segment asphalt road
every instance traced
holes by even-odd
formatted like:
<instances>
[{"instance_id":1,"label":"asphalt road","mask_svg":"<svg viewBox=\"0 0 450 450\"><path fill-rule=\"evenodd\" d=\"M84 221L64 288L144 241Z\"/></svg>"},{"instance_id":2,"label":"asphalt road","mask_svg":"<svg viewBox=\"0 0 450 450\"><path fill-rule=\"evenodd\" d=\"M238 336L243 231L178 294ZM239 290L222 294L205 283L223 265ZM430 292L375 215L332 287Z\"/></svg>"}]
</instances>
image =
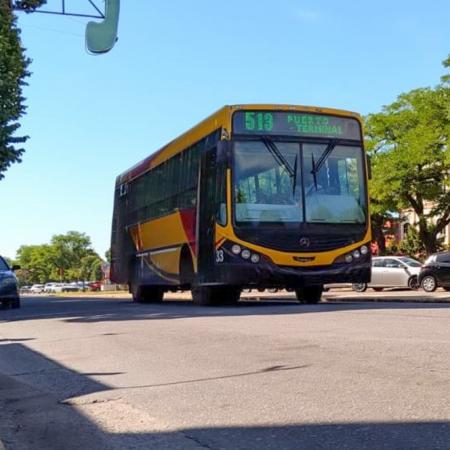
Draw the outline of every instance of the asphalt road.
<instances>
[{"instance_id":1,"label":"asphalt road","mask_svg":"<svg viewBox=\"0 0 450 450\"><path fill-rule=\"evenodd\" d=\"M313 305L301 305L284 300L245 302L236 307L201 308L186 301L171 301L158 305L135 305L125 298L52 298L40 296L24 298L22 309L0 311L0 436L8 450L141 449L450 449L450 304L353 302Z\"/></svg>"}]
</instances>

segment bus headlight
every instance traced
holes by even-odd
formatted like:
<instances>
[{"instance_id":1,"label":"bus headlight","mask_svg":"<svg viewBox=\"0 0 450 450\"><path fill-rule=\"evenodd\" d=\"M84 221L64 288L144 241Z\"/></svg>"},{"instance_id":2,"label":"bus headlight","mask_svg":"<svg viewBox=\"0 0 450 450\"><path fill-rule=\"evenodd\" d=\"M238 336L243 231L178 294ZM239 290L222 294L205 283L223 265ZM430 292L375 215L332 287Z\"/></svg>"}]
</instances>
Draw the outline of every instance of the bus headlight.
<instances>
[{"instance_id":1,"label":"bus headlight","mask_svg":"<svg viewBox=\"0 0 450 450\"><path fill-rule=\"evenodd\" d=\"M251 257L251 253L250 250L246 249L243 249L241 253L241 257L245 259L249 259Z\"/></svg>"},{"instance_id":2,"label":"bus headlight","mask_svg":"<svg viewBox=\"0 0 450 450\"><path fill-rule=\"evenodd\" d=\"M367 254L369 250L367 246L366 245L362 245L364 246L361 246L360 251L362 255L366 255Z\"/></svg>"},{"instance_id":3,"label":"bus headlight","mask_svg":"<svg viewBox=\"0 0 450 450\"><path fill-rule=\"evenodd\" d=\"M238 255L241 251L241 247L239 245L235 244L231 247L231 249L232 253L236 255Z\"/></svg>"},{"instance_id":4,"label":"bus headlight","mask_svg":"<svg viewBox=\"0 0 450 450\"><path fill-rule=\"evenodd\" d=\"M353 259L352 255L350 254L346 254L345 257L345 262L347 263L351 263Z\"/></svg>"},{"instance_id":5,"label":"bus headlight","mask_svg":"<svg viewBox=\"0 0 450 450\"><path fill-rule=\"evenodd\" d=\"M260 256L257 254L255 253L251 255L251 262L254 263L258 263L260 260Z\"/></svg>"},{"instance_id":6,"label":"bus headlight","mask_svg":"<svg viewBox=\"0 0 450 450\"><path fill-rule=\"evenodd\" d=\"M356 259L360 258L361 254L360 254L359 250L354 250L352 253L353 257Z\"/></svg>"}]
</instances>

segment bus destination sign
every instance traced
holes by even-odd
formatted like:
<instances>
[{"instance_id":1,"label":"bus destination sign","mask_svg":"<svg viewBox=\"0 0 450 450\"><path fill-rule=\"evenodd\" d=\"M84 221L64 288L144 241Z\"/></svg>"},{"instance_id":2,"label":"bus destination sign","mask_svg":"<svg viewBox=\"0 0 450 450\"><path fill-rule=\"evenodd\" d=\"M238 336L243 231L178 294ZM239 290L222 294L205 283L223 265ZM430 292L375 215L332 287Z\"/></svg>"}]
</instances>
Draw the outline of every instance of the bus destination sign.
<instances>
[{"instance_id":1,"label":"bus destination sign","mask_svg":"<svg viewBox=\"0 0 450 450\"><path fill-rule=\"evenodd\" d=\"M233 116L233 132L236 134L261 134L282 135L303 136L358 140L361 139L360 125L356 119L339 117L335 116L302 112L280 111L236 111Z\"/></svg>"}]
</instances>

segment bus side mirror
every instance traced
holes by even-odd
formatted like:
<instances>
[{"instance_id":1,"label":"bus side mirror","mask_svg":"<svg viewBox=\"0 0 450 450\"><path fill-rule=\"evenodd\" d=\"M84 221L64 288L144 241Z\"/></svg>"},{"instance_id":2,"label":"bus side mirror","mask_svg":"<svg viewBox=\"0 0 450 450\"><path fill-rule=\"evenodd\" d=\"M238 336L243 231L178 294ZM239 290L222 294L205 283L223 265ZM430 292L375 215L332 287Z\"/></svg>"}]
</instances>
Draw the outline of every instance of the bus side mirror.
<instances>
[{"instance_id":1,"label":"bus side mirror","mask_svg":"<svg viewBox=\"0 0 450 450\"><path fill-rule=\"evenodd\" d=\"M230 149L230 142L225 140L222 140L217 142L217 151L216 162L217 164L224 163L228 160Z\"/></svg>"},{"instance_id":2,"label":"bus side mirror","mask_svg":"<svg viewBox=\"0 0 450 450\"><path fill-rule=\"evenodd\" d=\"M368 155L366 155L367 165L367 169L368 179L371 180L372 178L372 170L371 157Z\"/></svg>"}]
</instances>

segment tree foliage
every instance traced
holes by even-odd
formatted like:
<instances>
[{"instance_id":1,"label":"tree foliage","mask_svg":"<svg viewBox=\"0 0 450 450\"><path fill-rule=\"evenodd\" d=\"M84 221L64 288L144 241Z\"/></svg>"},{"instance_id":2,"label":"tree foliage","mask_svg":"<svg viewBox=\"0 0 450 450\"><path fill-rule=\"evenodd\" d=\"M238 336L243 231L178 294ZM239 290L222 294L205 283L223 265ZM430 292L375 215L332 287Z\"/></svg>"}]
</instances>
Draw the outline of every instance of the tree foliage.
<instances>
[{"instance_id":1,"label":"tree foliage","mask_svg":"<svg viewBox=\"0 0 450 450\"><path fill-rule=\"evenodd\" d=\"M368 115L366 122L366 135L373 162L373 179L371 183L372 208L375 214L408 209L414 211L418 218L418 235L427 253L435 252L439 246L438 237L450 222L450 192L449 187L450 159L449 153L450 119L450 88L444 83L434 88L422 88L400 95L395 102L384 107L381 113Z\"/></svg>"},{"instance_id":2,"label":"tree foliage","mask_svg":"<svg viewBox=\"0 0 450 450\"><path fill-rule=\"evenodd\" d=\"M21 46L20 37L20 31L17 26L17 18L13 15L10 0L0 0L0 179L4 178L4 173L12 163L19 163L24 150L22 146L27 140L28 136L20 136L16 134L20 127L19 120L25 112L24 98L22 94L22 89L25 84L25 80L30 74L27 70L30 61L24 54L24 50ZM29 12L42 5L46 1L40 0L13 1L13 6Z\"/></svg>"},{"instance_id":3,"label":"tree foliage","mask_svg":"<svg viewBox=\"0 0 450 450\"><path fill-rule=\"evenodd\" d=\"M410 255L415 255L415 256L419 255L421 256L425 253L425 249L423 243L420 239L419 235L417 231L414 227L409 227L405 237L400 244L399 248L402 253Z\"/></svg>"},{"instance_id":4,"label":"tree foliage","mask_svg":"<svg viewBox=\"0 0 450 450\"><path fill-rule=\"evenodd\" d=\"M67 233L53 236L50 244L21 246L17 253L17 262L21 267L20 277L22 284L43 283L50 281L100 280L102 276L101 267L103 261L92 248L90 239L86 234L73 231Z\"/></svg>"}]
</instances>

